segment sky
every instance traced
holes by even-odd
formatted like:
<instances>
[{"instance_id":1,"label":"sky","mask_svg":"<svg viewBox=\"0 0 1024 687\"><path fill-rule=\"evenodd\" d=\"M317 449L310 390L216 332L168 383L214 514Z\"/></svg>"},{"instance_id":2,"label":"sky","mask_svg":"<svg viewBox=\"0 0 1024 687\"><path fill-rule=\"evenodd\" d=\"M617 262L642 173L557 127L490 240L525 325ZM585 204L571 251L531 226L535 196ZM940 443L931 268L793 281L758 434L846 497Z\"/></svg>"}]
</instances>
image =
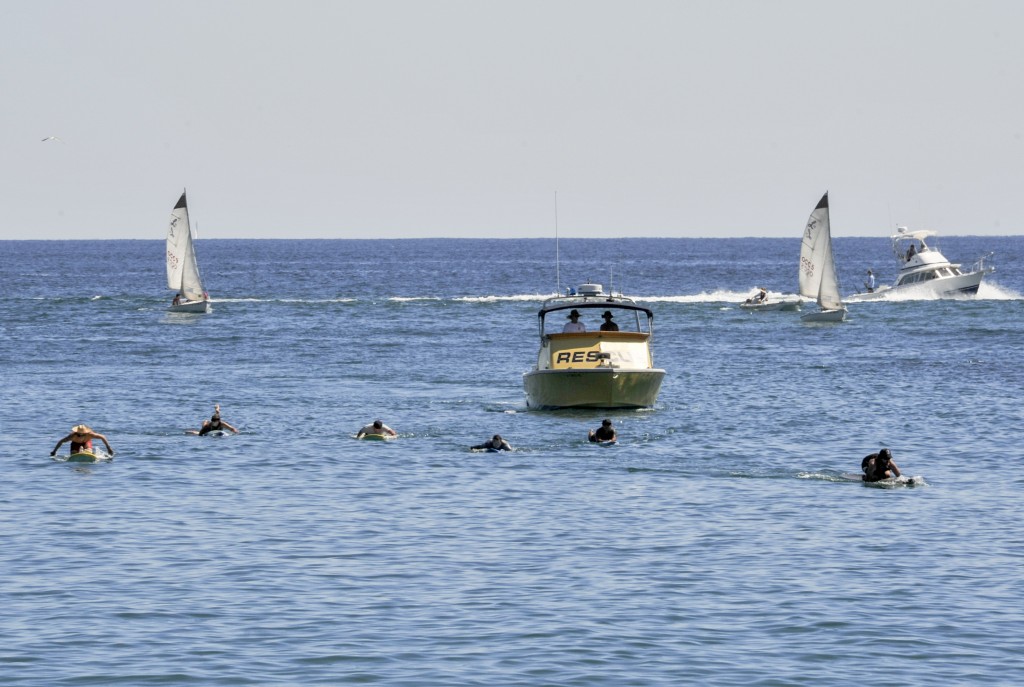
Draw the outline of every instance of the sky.
<instances>
[{"instance_id":1,"label":"sky","mask_svg":"<svg viewBox=\"0 0 1024 687\"><path fill-rule=\"evenodd\" d=\"M4 207L0 239L161 239L183 187L201 238L305 238L552 237L740 237L798 237L821 194L829 190L833 236L888 236L897 223L951 235L1016 235L1024 232L1024 3L1017 0L855 0L537 1L151 0L0 0L0 198Z\"/></svg>"}]
</instances>

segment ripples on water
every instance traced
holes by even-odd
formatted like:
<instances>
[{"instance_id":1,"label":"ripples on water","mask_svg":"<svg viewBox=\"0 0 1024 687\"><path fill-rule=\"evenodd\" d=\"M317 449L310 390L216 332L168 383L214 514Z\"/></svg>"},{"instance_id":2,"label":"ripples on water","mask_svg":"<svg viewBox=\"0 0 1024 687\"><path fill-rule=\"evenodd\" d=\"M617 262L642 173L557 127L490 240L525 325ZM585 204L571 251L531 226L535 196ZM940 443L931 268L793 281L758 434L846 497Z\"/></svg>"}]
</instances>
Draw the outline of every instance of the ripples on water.
<instances>
[{"instance_id":1,"label":"ripples on water","mask_svg":"<svg viewBox=\"0 0 1024 687\"><path fill-rule=\"evenodd\" d=\"M52 271L67 243L3 243L2 276L15 295L0 301L5 394L0 413L9 448L1 505L0 682L13 685L442 684L486 685L1015 684L1024 678L1017 638L1022 634L1019 402L1024 282L1014 274L1022 240L1002 238L1001 270L979 300L854 304L849 323L809 328L787 313L751 315L733 307L756 284L785 292L795 280L796 241L564 241L562 274L596 280L617 251L612 280L651 304L656 314L654 355L669 374L655 410L526 412L520 378L536 356L536 312L553 279L549 241L200 242L200 260L215 303L211 316L167 315L157 242L71 243L87 263L114 265L72 280ZM88 465L52 461L47 454L66 428L83 420L108 435L118 454L111 463ZM884 444L907 474L926 476L926 487L877 489L837 479ZM837 258L853 279L863 263L882 265L874 240L837 240ZM242 435L203 439L183 434L208 415L215 401ZM397 442L368 445L349 436L377 415L401 433ZM608 414L624 438L615 448L591 447L584 436ZM466 449L498 431L517 447L512 454L473 454ZM950 236L942 250L966 262L989 242Z\"/></svg>"}]
</instances>

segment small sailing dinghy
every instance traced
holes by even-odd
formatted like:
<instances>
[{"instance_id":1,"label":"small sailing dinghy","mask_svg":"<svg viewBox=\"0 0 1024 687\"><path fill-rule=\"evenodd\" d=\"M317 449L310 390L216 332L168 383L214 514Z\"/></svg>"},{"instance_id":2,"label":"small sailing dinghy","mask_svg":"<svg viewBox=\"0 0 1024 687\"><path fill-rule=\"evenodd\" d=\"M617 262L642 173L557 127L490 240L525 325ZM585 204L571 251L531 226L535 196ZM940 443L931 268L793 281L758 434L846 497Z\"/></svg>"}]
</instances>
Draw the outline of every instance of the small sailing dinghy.
<instances>
[{"instance_id":1,"label":"small sailing dinghy","mask_svg":"<svg viewBox=\"0 0 1024 687\"><path fill-rule=\"evenodd\" d=\"M828 196L826 191L810 216L805 229L801 245L799 273L799 284L801 296L816 300L820 308L818 312L811 312L801 315L802 320L808 322L842 322L848 313L842 303L834 261L831 241Z\"/></svg>"},{"instance_id":2,"label":"small sailing dinghy","mask_svg":"<svg viewBox=\"0 0 1024 687\"><path fill-rule=\"evenodd\" d=\"M195 253L189 219L186 196L184 190L172 213L166 243L166 266L168 287L176 292L170 309L172 312L205 313L210 311L209 298L202 285Z\"/></svg>"}]
</instances>

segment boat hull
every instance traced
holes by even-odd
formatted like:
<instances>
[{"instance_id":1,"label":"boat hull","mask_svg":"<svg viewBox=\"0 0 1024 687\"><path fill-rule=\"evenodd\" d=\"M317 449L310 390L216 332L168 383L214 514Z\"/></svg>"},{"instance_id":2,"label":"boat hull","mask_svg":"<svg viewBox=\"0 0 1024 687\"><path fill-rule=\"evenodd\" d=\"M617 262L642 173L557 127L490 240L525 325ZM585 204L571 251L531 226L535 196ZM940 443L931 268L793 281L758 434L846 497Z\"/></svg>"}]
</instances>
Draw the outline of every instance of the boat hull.
<instances>
[{"instance_id":1,"label":"boat hull","mask_svg":"<svg viewBox=\"0 0 1024 687\"><path fill-rule=\"evenodd\" d=\"M184 313L206 313L210 312L210 305L209 301L190 301L172 305L169 308L171 312Z\"/></svg>"},{"instance_id":2,"label":"boat hull","mask_svg":"<svg viewBox=\"0 0 1024 687\"><path fill-rule=\"evenodd\" d=\"M600 368L599 369L535 370L523 375L528 407L536 409L579 408L639 408L652 407L656 401L666 371L659 369L627 370Z\"/></svg>"},{"instance_id":3,"label":"boat hull","mask_svg":"<svg viewBox=\"0 0 1024 687\"><path fill-rule=\"evenodd\" d=\"M752 312L777 311L800 311L802 302L794 300L792 301L780 301L760 303L740 303L739 308Z\"/></svg>"},{"instance_id":4,"label":"boat hull","mask_svg":"<svg viewBox=\"0 0 1024 687\"><path fill-rule=\"evenodd\" d=\"M801 315L801 320L805 322L840 322L844 321L848 311L844 308L842 309L835 309L821 310L816 312L812 312Z\"/></svg>"}]
</instances>

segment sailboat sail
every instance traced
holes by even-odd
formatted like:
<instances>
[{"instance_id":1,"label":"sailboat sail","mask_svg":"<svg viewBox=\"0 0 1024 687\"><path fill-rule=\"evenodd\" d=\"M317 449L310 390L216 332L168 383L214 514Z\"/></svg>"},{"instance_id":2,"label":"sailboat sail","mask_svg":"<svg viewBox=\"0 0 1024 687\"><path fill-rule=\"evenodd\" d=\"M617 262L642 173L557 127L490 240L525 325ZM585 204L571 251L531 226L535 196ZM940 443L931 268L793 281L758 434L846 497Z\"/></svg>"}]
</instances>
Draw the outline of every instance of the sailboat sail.
<instances>
[{"instance_id":1,"label":"sailboat sail","mask_svg":"<svg viewBox=\"0 0 1024 687\"><path fill-rule=\"evenodd\" d=\"M822 309L830 310L843 308L842 304L832 250L829 213L828 196L826 192L810 216L805 229L801 245L799 280L800 292L802 296L815 299Z\"/></svg>"},{"instance_id":2,"label":"sailboat sail","mask_svg":"<svg viewBox=\"0 0 1024 687\"><path fill-rule=\"evenodd\" d=\"M168 287L182 294L185 299L192 301L200 301L205 298L197 264L191 233L185 192L184 191L173 210L167 236L166 249Z\"/></svg>"}]
</instances>

